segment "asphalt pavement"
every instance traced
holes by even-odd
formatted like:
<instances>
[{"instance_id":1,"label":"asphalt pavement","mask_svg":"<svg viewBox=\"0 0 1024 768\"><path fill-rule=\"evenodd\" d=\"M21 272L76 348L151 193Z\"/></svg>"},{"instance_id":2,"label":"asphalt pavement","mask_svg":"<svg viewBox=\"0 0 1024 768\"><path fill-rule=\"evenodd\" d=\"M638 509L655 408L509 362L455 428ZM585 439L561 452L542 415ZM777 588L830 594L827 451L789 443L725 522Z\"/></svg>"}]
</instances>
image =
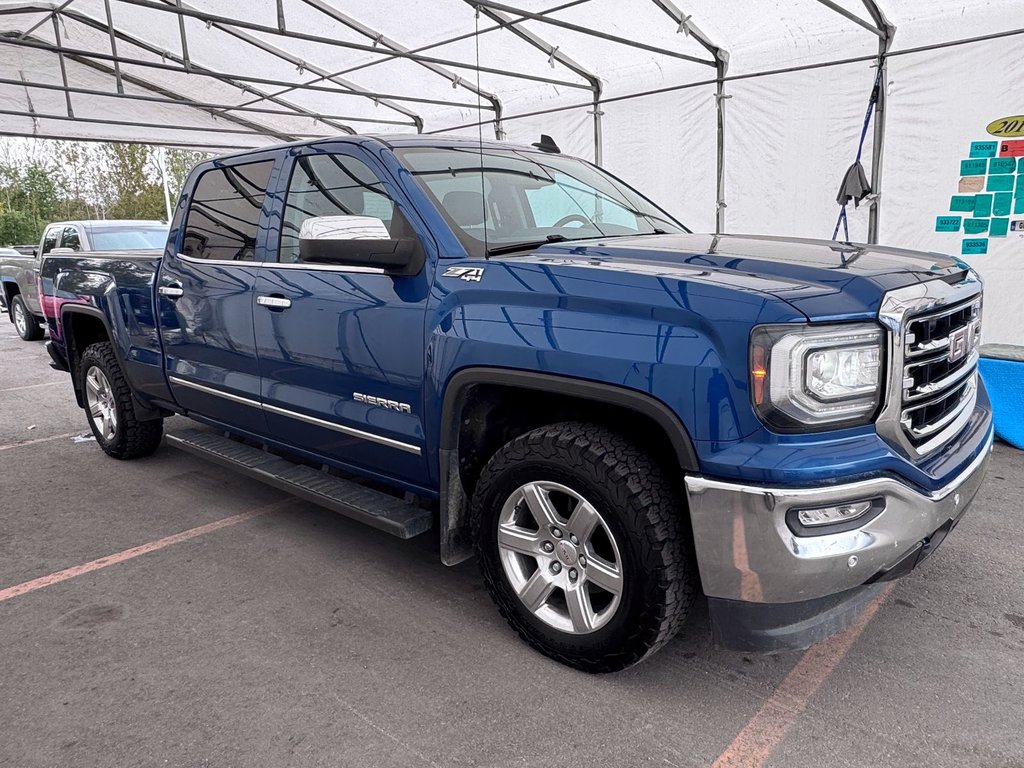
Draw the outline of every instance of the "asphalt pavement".
<instances>
[{"instance_id":1,"label":"asphalt pavement","mask_svg":"<svg viewBox=\"0 0 1024 768\"><path fill-rule=\"evenodd\" d=\"M935 556L895 586L854 634L807 652L753 656L714 649L705 610L698 608L683 633L652 659L623 673L594 677L560 666L522 644L493 608L472 561L450 569L439 562L435 532L403 542L168 447L145 460L121 463L105 456L91 439L66 374L51 370L42 342L24 343L0 316L0 765L18 768L116 766L347 766L379 768L430 766L776 766L818 768L833 766L1024 767L1024 453L997 444L987 480L968 515ZM188 426L178 417L167 428Z\"/></svg>"}]
</instances>

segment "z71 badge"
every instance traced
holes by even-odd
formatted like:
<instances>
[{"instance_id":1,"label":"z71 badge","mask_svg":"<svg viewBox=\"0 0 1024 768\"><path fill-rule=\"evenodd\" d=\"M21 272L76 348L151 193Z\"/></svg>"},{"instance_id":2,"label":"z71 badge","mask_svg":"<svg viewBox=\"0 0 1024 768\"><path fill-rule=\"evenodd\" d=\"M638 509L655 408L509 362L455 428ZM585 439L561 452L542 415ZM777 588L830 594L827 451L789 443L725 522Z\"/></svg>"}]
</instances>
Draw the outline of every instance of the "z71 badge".
<instances>
[{"instance_id":1,"label":"z71 badge","mask_svg":"<svg viewBox=\"0 0 1024 768\"><path fill-rule=\"evenodd\" d=\"M444 277L455 277L467 281L479 282L483 276L484 268L480 267L450 267L441 275Z\"/></svg>"}]
</instances>

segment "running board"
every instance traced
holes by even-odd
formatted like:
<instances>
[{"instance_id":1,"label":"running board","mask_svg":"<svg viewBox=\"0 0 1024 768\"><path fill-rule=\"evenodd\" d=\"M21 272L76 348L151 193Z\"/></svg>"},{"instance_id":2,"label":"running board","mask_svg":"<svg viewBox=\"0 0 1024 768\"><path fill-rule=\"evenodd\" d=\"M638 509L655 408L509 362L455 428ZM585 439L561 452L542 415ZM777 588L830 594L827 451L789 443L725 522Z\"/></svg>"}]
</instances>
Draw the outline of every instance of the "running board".
<instances>
[{"instance_id":1,"label":"running board","mask_svg":"<svg viewBox=\"0 0 1024 768\"><path fill-rule=\"evenodd\" d=\"M200 456L311 502L403 539L411 538L429 530L434 522L432 512L390 495L283 458L214 432L191 429L165 436L169 445Z\"/></svg>"}]
</instances>

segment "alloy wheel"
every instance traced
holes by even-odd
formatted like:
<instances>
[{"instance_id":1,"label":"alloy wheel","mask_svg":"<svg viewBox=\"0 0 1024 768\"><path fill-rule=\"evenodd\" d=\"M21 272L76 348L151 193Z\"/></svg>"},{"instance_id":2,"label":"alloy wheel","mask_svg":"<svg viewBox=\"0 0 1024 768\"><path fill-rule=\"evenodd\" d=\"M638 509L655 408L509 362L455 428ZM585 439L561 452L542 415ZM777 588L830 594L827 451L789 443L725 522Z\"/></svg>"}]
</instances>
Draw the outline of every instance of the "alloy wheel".
<instances>
[{"instance_id":1,"label":"alloy wheel","mask_svg":"<svg viewBox=\"0 0 1024 768\"><path fill-rule=\"evenodd\" d=\"M520 601L536 618L555 629L571 634L588 634L606 625L618 609L624 588L623 562L615 538L602 516L592 504L573 489L555 482L535 481L520 486L504 503L498 520L497 543L504 572Z\"/></svg>"},{"instance_id":2,"label":"alloy wheel","mask_svg":"<svg viewBox=\"0 0 1024 768\"><path fill-rule=\"evenodd\" d=\"M117 427L117 415L115 398L109 380L103 371L98 366L93 366L88 369L85 378L85 385L87 405L93 421L103 440L108 441L113 440Z\"/></svg>"}]
</instances>

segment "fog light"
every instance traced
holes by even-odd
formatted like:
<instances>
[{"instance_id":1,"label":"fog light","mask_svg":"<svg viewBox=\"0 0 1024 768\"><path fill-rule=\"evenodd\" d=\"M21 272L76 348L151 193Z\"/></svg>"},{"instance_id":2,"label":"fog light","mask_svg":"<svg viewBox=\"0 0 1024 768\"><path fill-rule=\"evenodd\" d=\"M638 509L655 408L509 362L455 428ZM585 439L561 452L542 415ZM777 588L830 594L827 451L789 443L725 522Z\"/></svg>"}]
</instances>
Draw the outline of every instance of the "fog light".
<instances>
[{"instance_id":1,"label":"fog light","mask_svg":"<svg viewBox=\"0 0 1024 768\"><path fill-rule=\"evenodd\" d=\"M802 526L813 527L852 521L866 514L872 507L872 501L862 501L814 509L800 510L797 514L797 519Z\"/></svg>"}]
</instances>

